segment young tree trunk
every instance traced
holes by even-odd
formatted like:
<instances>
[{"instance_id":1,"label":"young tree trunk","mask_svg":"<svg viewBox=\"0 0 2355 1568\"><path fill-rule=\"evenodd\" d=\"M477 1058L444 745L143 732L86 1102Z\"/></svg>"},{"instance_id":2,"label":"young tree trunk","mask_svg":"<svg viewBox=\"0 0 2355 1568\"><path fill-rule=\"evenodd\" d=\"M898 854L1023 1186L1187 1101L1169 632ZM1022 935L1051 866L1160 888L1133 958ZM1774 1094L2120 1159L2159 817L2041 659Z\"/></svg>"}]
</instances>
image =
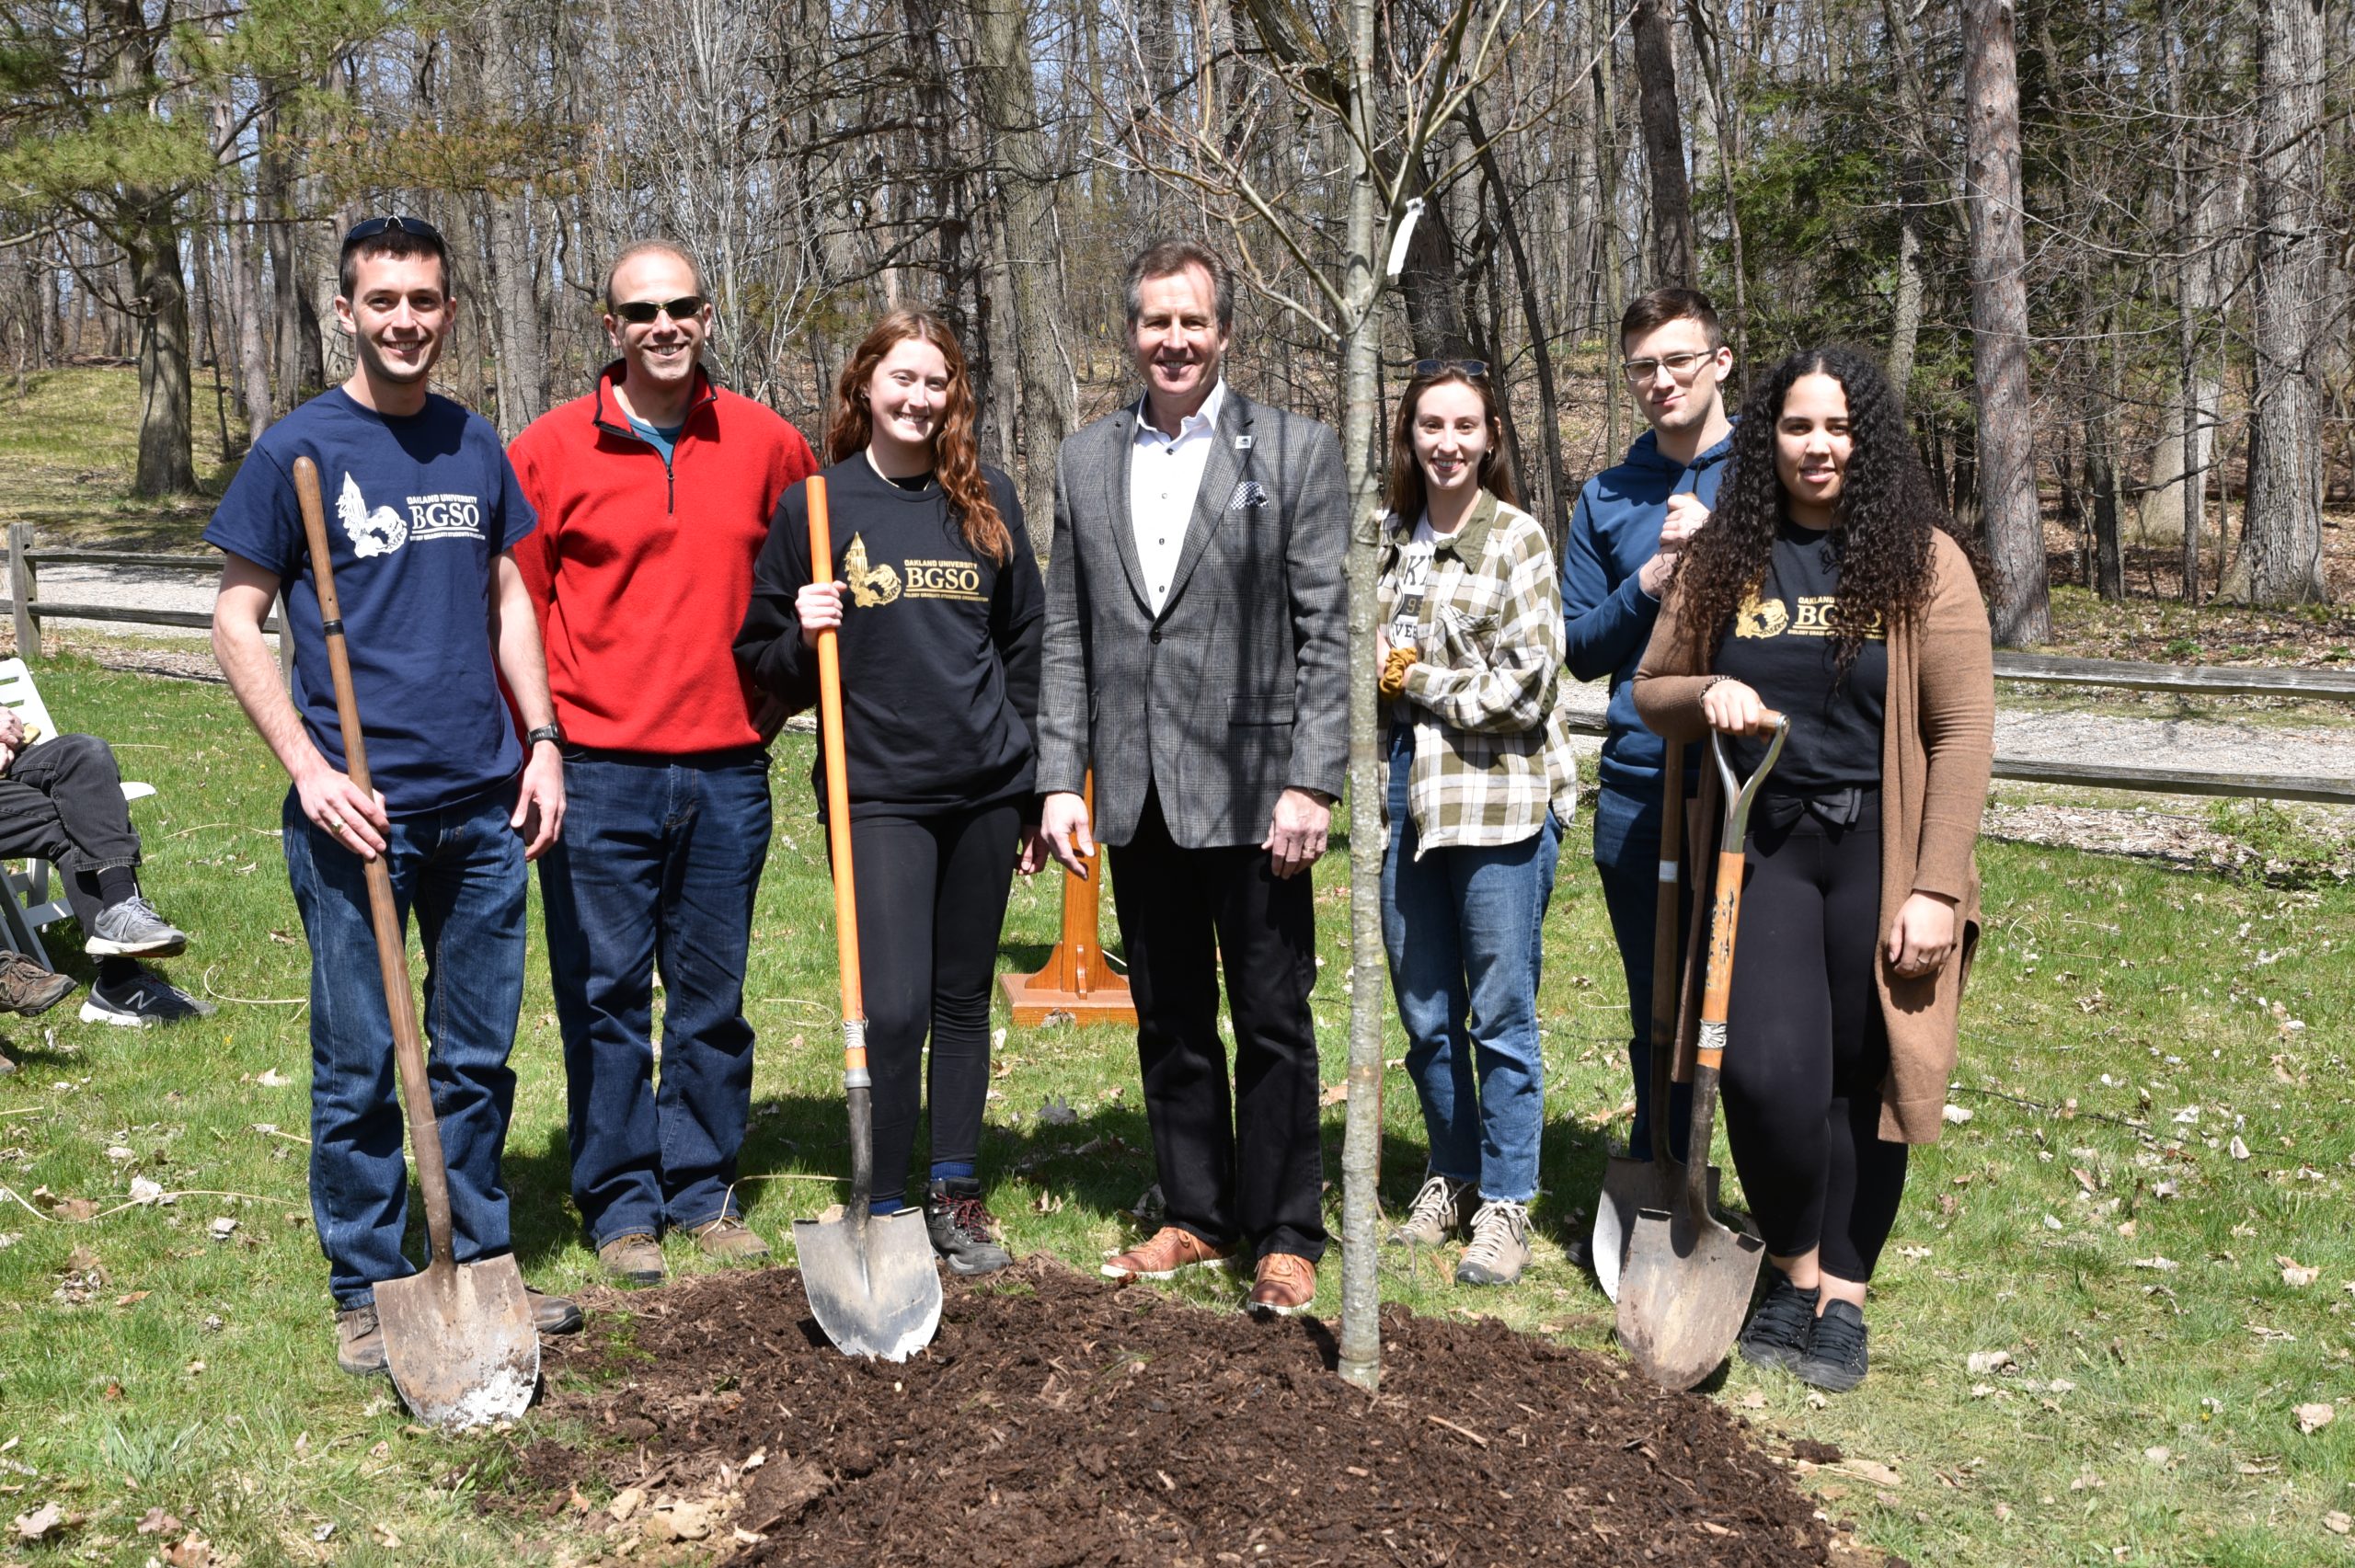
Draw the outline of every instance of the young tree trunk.
<instances>
[{"instance_id":1,"label":"young tree trunk","mask_svg":"<svg viewBox=\"0 0 2355 1568\"><path fill-rule=\"evenodd\" d=\"M1051 535L1055 456L1076 420L1076 392L1065 358L1053 348L1062 335L1057 325L1052 176L1039 115L1025 30L1025 8L1016 0L975 0L982 113L994 140L1000 174L995 183L1003 212L1016 340L1026 349L1015 358L1019 379L1020 446L1024 456L1017 480L1029 532L1042 554Z\"/></svg>"},{"instance_id":2,"label":"young tree trunk","mask_svg":"<svg viewBox=\"0 0 2355 1568\"><path fill-rule=\"evenodd\" d=\"M1637 0L1632 14L1634 50L1639 92L1639 112L1651 197L1651 287L1689 286L1694 281L1697 253L1683 143L1674 58L1674 32L1666 0Z\"/></svg>"},{"instance_id":3,"label":"young tree trunk","mask_svg":"<svg viewBox=\"0 0 2355 1568\"><path fill-rule=\"evenodd\" d=\"M2257 168L2251 316L2255 365L2243 548L2222 593L2235 601L2277 605L2327 600L2321 567L2322 397L2316 363L2324 347L2328 258L2323 212L2323 0L2267 0L2259 25L2258 100L2267 107Z\"/></svg>"},{"instance_id":4,"label":"young tree trunk","mask_svg":"<svg viewBox=\"0 0 2355 1568\"><path fill-rule=\"evenodd\" d=\"M1967 145L1967 203L1971 258L1973 353L1979 427L1977 453L1982 528L1993 566L1993 626L1998 646L2017 647L2050 642L2051 631L2045 554L2036 484L2028 372L2028 327L2015 17L2012 0L1963 0Z\"/></svg>"},{"instance_id":5,"label":"young tree trunk","mask_svg":"<svg viewBox=\"0 0 2355 1568\"><path fill-rule=\"evenodd\" d=\"M1909 155L1899 186L1899 240L1888 364L1890 380L1900 395L1910 402L1910 386L1917 349L1924 298L1920 198L1920 160Z\"/></svg>"},{"instance_id":6,"label":"young tree trunk","mask_svg":"<svg viewBox=\"0 0 2355 1568\"><path fill-rule=\"evenodd\" d=\"M170 195L135 189L121 209L126 221L119 236L125 248L136 315L136 353L141 399L138 458L132 493L145 498L193 492L192 408L188 301Z\"/></svg>"},{"instance_id":7,"label":"young tree trunk","mask_svg":"<svg viewBox=\"0 0 2355 1568\"><path fill-rule=\"evenodd\" d=\"M1388 970L1381 933L1380 882L1384 837L1381 816L1373 625L1378 555L1378 478L1372 458L1378 394L1382 279L1377 251L1384 217L1366 154L1380 135L1370 81L1375 54L1374 0L1349 0L1350 57L1356 64L1350 111L1356 122L1347 223L1343 361L1346 418L1340 434L1352 509L1347 573L1350 589L1350 991L1343 1177L1343 1301L1338 1370L1344 1379L1371 1391L1379 1389L1381 1368L1377 1249L1380 1113Z\"/></svg>"}]
</instances>

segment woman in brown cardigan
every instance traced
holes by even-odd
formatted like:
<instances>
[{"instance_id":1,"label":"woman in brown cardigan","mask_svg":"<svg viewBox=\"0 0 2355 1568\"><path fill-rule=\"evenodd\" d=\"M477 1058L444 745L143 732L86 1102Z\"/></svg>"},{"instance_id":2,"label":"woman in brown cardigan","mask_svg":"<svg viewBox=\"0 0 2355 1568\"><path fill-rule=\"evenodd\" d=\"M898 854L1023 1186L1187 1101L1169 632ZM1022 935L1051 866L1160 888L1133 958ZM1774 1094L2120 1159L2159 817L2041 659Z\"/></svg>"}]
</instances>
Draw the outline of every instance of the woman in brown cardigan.
<instances>
[{"instance_id":1,"label":"woman in brown cardigan","mask_svg":"<svg viewBox=\"0 0 2355 1568\"><path fill-rule=\"evenodd\" d=\"M1697 741L1712 727L1728 735L1738 770L1755 768L1767 709L1789 715L1791 738L1752 814L1722 1088L1730 1150L1775 1269L1769 1293L1741 1336L1744 1356L1835 1391L1854 1388L1867 1373L1866 1285L1899 1211L1910 1144L1935 1141L1957 1052L1959 1003L1978 930L1979 882L1972 856L1992 766L1993 661L1978 553L1941 505L1909 437L1901 404L1877 364L1837 347L1786 358L1749 398L1717 511L1687 547L1634 685L1645 725L1670 740ZM1714 846L1700 844L1694 864L1709 864Z\"/></svg>"}]
</instances>

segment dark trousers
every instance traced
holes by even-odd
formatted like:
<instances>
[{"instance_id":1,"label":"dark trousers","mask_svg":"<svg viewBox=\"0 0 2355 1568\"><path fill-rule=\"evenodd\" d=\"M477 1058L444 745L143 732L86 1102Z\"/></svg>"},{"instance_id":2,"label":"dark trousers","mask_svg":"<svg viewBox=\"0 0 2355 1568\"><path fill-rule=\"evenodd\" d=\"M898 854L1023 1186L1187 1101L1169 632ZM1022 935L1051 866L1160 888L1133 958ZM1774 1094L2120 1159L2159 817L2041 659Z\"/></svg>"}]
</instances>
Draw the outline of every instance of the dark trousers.
<instances>
[{"instance_id":1,"label":"dark trousers","mask_svg":"<svg viewBox=\"0 0 2355 1568\"><path fill-rule=\"evenodd\" d=\"M97 875L101 870L134 866L140 860L140 843L121 792L120 772L110 747L98 737L68 733L26 750L0 779L0 857L32 855L50 861L59 869L66 898L86 935L100 906Z\"/></svg>"},{"instance_id":2,"label":"dark trousers","mask_svg":"<svg viewBox=\"0 0 2355 1568\"><path fill-rule=\"evenodd\" d=\"M751 749L680 759L579 750L566 757L567 811L562 839L539 860L552 988L564 1044L572 1194L594 1246L630 1233L695 1228L742 1208L732 1194L750 1112L755 1034L742 1013L752 916L773 825L767 754ZM661 1074L657 1085L652 1039L652 979L658 962L664 987Z\"/></svg>"},{"instance_id":3,"label":"dark trousers","mask_svg":"<svg viewBox=\"0 0 2355 1568\"><path fill-rule=\"evenodd\" d=\"M990 1013L998 944L1019 841L1021 807L1010 803L939 815L855 818L851 829L868 1058L873 1082L874 1202L888 1212L903 1198L928 1078L932 1161L972 1162L977 1159L990 1071ZM930 1039L929 1072L925 1071L926 1035Z\"/></svg>"},{"instance_id":4,"label":"dark trousers","mask_svg":"<svg viewBox=\"0 0 2355 1568\"><path fill-rule=\"evenodd\" d=\"M1880 1139L1878 1128L1890 1049L1877 981L1881 861L1877 797L1859 821L1840 829L1804 813L1784 829L1756 828L1746 843L1747 875L1740 910L1722 1078L1725 1119L1737 1169L1770 1254L1793 1257L1821 1244L1821 1266L1843 1279L1867 1281L1898 1214L1907 1167L1907 1147Z\"/></svg>"},{"instance_id":5,"label":"dark trousers","mask_svg":"<svg viewBox=\"0 0 2355 1568\"><path fill-rule=\"evenodd\" d=\"M1651 1022L1655 923L1660 883L1659 864L1661 840L1660 799L1657 790L1642 799L1605 786L1599 794L1592 818L1593 854L1627 988L1630 1030L1627 1047L1636 1111L1627 1150L1635 1159L1649 1161L1652 1151L1650 1089ZM1690 1120L1691 1085L1672 1084L1665 1130L1672 1159L1684 1159ZM1679 932L1688 930L1693 888L1681 888Z\"/></svg>"},{"instance_id":6,"label":"dark trousers","mask_svg":"<svg viewBox=\"0 0 2355 1568\"><path fill-rule=\"evenodd\" d=\"M1267 851L1250 845L1185 850L1173 841L1151 786L1133 837L1109 850L1115 899L1139 1021L1138 1040L1145 1102L1169 1221L1222 1248L1242 1242L1256 1258L1280 1252L1316 1260L1324 1250L1318 1063L1309 999L1315 977L1313 872L1278 879ZM1232 1092L1219 1025L1219 970L1223 960L1235 1047Z\"/></svg>"}]
</instances>

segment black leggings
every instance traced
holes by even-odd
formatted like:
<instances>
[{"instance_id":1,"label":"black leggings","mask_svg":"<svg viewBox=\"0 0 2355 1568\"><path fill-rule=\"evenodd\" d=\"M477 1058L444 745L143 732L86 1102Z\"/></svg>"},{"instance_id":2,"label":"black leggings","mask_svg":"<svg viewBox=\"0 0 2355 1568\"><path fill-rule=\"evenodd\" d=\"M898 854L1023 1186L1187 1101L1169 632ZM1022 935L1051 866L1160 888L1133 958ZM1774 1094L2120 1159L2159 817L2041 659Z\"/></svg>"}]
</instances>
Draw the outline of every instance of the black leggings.
<instances>
[{"instance_id":1,"label":"black leggings","mask_svg":"<svg viewBox=\"0 0 2355 1568\"><path fill-rule=\"evenodd\" d=\"M1896 1219L1907 1171L1907 1148L1878 1138L1881 1095L1890 1057L1877 981L1880 887L1880 840L1877 800L1869 795L1863 818L1840 829L1804 813L1786 828L1756 827L1744 845L1748 870L1741 903L1722 1078L1725 1121L1738 1173L1771 1255L1791 1257L1821 1245L1821 1267L1844 1280L1867 1281Z\"/></svg>"},{"instance_id":2,"label":"black leggings","mask_svg":"<svg viewBox=\"0 0 2355 1568\"><path fill-rule=\"evenodd\" d=\"M873 1098L876 1201L888 1207L904 1196L925 1085L924 1047L930 1035L931 1157L935 1162L976 1161L989 1079L991 990L1020 830L1020 808L1009 804L942 815L854 818L851 835L856 875L857 920Z\"/></svg>"}]
</instances>

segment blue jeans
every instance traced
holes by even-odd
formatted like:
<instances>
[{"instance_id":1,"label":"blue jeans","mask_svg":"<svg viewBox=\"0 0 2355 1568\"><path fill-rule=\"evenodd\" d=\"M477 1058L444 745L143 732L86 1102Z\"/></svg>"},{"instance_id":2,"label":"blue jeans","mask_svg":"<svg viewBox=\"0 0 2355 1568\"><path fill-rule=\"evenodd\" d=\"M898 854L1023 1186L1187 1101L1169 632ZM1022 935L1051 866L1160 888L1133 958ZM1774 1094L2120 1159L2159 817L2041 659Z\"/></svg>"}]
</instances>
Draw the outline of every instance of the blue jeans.
<instances>
[{"instance_id":1,"label":"blue jeans","mask_svg":"<svg viewBox=\"0 0 2355 1568\"><path fill-rule=\"evenodd\" d=\"M741 1012L753 904L773 827L767 754L752 749L691 759L574 751L566 758L567 811L562 839L539 860L552 982L565 1052L572 1194L593 1246L629 1233L696 1227L739 1210L730 1195L750 1112L754 1033ZM659 962L664 987L661 1075L654 1086L651 979Z\"/></svg>"},{"instance_id":2,"label":"blue jeans","mask_svg":"<svg viewBox=\"0 0 2355 1568\"><path fill-rule=\"evenodd\" d=\"M1393 745L1389 795L1390 837L1381 876L1384 932L1396 997L1409 1042L1406 1066L1418 1089L1430 1141L1431 1173L1476 1183L1481 1197L1527 1203L1538 1185L1545 1075L1536 1015L1543 922L1557 865L1560 829L1550 811L1541 830L1515 843L1495 847L1445 846L1417 855L1418 836L1407 801L1411 743Z\"/></svg>"},{"instance_id":3,"label":"blue jeans","mask_svg":"<svg viewBox=\"0 0 2355 1568\"><path fill-rule=\"evenodd\" d=\"M500 1170L516 1080L507 1065L520 1012L525 959L526 874L522 838L508 825L512 803L501 793L431 813L391 820L385 860L404 932L414 909L424 953L422 1026L430 1043L428 1078L448 1170L456 1259L462 1263L510 1251L509 1208ZM291 789L282 809L282 843L289 876L312 953L310 1022L313 1058L311 1194L318 1241L330 1265L330 1289L339 1309L372 1303L374 1284L417 1271L402 1252L408 1189L391 1028L370 912L363 862L312 825Z\"/></svg>"},{"instance_id":4,"label":"blue jeans","mask_svg":"<svg viewBox=\"0 0 2355 1568\"><path fill-rule=\"evenodd\" d=\"M1627 1049L1637 1114L1630 1130L1629 1154L1639 1161L1651 1159L1650 1033L1655 924L1660 883L1660 802L1657 793L1647 800L1606 786L1600 793L1593 814L1593 854L1626 978L1631 1031ZM1690 1129L1691 1085L1672 1083L1667 1133L1671 1157L1683 1161ZM1688 929L1692 889L1683 888L1680 899L1680 933Z\"/></svg>"}]
</instances>

